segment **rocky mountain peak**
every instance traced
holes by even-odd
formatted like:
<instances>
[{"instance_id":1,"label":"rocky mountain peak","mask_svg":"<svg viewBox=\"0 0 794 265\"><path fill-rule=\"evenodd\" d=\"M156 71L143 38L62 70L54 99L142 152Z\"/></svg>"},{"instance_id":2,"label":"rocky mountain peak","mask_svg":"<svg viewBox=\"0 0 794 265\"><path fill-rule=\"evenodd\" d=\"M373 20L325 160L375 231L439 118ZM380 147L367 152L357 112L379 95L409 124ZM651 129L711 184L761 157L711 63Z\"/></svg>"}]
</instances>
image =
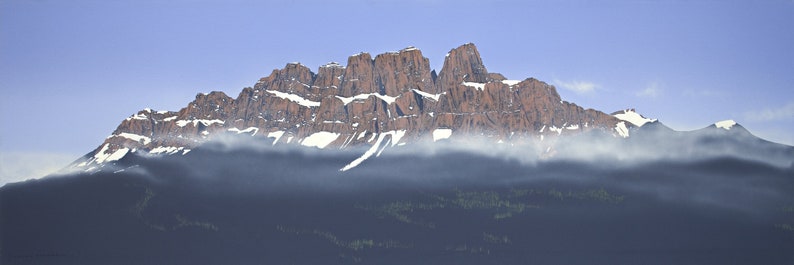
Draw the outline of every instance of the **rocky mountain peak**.
<instances>
[{"instance_id":1,"label":"rocky mountain peak","mask_svg":"<svg viewBox=\"0 0 794 265\"><path fill-rule=\"evenodd\" d=\"M284 86L286 90L281 92L303 92L307 89L306 85L313 82L315 75L309 68L299 63L295 62L293 63L289 63L282 69L276 69L267 77L260 80L253 88L272 87L280 87Z\"/></svg>"},{"instance_id":2,"label":"rocky mountain peak","mask_svg":"<svg viewBox=\"0 0 794 265\"><path fill-rule=\"evenodd\" d=\"M486 83L489 79L488 72L483 63L479 53L476 47L473 43L468 43L451 50L447 55L441 71L439 74L439 78L443 84L447 85L458 84L463 82Z\"/></svg>"},{"instance_id":3,"label":"rocky mountain peak","mask_svg":"<svg viewBox=\"0 0 794 265\"><path fill-rule=\"evenodd\" d=\"M362 53L355 54L349 57L343 78L342 86L339 95L347 97L364 93L372 93L376 92L373 75L374 63L372 58L369 53L362 52Z\"/></svg>"},{"instance_id":4,"label":"rocky mountain peak","mask_svg":"<svg viewBox=\"0 0 794 265\"><path fill-rule=\"evenodd\" d=\"M157 154L184 153L219 134L243 134L271 140L275 144L294 144L322 148L346 148L352 146L371 146L375 148L469 136L483 137L498 143L529 141L548 142L561 135L596 130L627 138L630 124L597 110L587 109L562 100L554 87L537 79L507 80L501 74L488 72L474 44L468 43L450 51L438 76L420 50L412 47L373 56L366 52L349 56L346 67L336 62L320 66L316 74L300 63L290 63L262 78L252 87L244 88L235 99L220 92L197 95L194 101L178 112L145 110L125 119L106 141L86 157L83 166L98 164L122 157L128 152L143 152Z\"/></svg>"},{"instance_id":5,"label":"rocky mountain peak","mask_svg":"<svg viewBox=\"0 0 794 265\"><path fill-rule=\"evenodd\" d=\"M386 95L391 95L400 94L415 89L423 91L434 92L434 83L431 74L429 59L424 57L420 50L411 47L395 52L390 52L378 55L374 61L375 79L378 89L378 93Z\"/></svg>"}]
</instances>

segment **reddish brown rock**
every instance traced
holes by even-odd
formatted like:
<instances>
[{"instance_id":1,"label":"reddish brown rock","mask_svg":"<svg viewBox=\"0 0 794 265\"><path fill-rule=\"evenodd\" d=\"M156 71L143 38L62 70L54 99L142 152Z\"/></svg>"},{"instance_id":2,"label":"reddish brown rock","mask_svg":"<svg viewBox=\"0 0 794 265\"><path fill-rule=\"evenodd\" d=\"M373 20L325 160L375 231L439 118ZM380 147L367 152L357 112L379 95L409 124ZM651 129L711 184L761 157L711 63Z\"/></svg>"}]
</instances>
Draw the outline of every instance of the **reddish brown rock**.
<instances>
[{"instance_id":1,"label":"reddish brown rock","mask_svg":"<svg viewBox=\"0 0 794 265\"><path fill-rule=\"evenodd\" d=\"M403 142L431 138L432 131L439 128L452 129L455 136L480 135L503 141L526 139L540 135L553 136L597 129L611 133L619 121L610 115L563 101L553 86L532 78L520 82L507 80L502 74L488 72L475 45L468 43L450 51L438 76L430 67L429 61L419 50L412 47L378 55L373 59L367 52L349 56L346 66L330 63L320 67L316 74L302 64L291 63L261 79L252 87L244 88L235 99L220 92L197 95L195 100L178 112L156 112L144 110L123 121L113 134L96 151L108 144L107 152L125 148L147 151L159 147L178 147L189 149L220 133L244 133L259 137L278 138L279 143L291 142L296 143L317 132L330 132L340 134L331 145L341 147L370 143L374 135L389 131L406 131Z\"/></svg>"}]
</instances>

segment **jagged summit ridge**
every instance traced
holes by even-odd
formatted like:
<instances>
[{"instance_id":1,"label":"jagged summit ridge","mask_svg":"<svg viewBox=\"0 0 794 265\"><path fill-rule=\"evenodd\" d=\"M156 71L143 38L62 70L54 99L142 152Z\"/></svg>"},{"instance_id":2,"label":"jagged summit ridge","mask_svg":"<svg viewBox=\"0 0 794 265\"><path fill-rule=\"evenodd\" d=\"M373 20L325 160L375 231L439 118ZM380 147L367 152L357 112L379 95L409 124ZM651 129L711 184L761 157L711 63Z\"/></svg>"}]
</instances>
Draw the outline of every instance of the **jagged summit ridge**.
<instances>
[{"instance_id":1,"label":"jagged summit ridge","mask_svg":"<svg viewBox=\"0 0 794 265\"><path fill-rule=\"evenodd\" d=\"M618 126L622 121L603 112L584 108L562 100L554 87L537 79L508 80L500 74L488 72L475 45L468 43L451 50L446 57L442 68L437 75L419 49L412 47L372 56L368 53L355 54L349 57L346 65L332 62L319 67L316 73L301 63L290 63L262 78L252 87L244 88L235 99L219 91L199 95L179 112L143 110L122 121L112 135L83 161L82 166L88 166L122 156L128 152L165 153L184 153L219 134L226 133L248 134L254 137L266 137L274 140L274 144L292 143L323 148L381 144L381 140L396 145L419 141L470 135L492 138L494 142L529 141L544 141L547 137L596 129L618 135L626 125Z\"/></svg>"}]
</instances>

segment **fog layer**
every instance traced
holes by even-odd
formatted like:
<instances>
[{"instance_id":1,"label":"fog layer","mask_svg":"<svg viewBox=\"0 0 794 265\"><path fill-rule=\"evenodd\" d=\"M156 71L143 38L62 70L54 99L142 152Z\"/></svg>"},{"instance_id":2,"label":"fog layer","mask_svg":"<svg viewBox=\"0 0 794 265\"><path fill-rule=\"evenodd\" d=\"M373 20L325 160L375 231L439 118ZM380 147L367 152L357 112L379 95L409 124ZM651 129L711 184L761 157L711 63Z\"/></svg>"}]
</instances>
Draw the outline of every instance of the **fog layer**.
<instances>
[{"instance_id":1,"label":"fog layer","mask_svg":"<svg viewBox=\"0 0 794 265\"><path fill-rule=\"evenodd\" d=\"M451 141L390 147L349 170L339 171L366 152L369 147L324 150L231 138L205 144L183 156L130 155L98 171L62 175L0 187L0 260L4 264L96 264L119 263L213 264L222 263L251 264L530 264L791 264L794 260L794 171L789 148L767 143L727 142L720 137L642 145L639 141L599 140L586 135L554 143L496 144Z\"/></svg>"}]
</instances>

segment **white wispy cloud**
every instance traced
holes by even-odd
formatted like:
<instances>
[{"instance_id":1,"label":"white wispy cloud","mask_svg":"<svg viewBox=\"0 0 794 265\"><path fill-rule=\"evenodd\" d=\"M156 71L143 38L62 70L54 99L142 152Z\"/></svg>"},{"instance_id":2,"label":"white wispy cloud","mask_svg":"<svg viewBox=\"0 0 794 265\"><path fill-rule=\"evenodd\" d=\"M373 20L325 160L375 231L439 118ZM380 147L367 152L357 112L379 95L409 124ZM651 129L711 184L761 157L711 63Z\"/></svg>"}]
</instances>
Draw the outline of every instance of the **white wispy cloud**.
<instances>
[{"instance_id":1,"label":"white wispy cloud","mask_svg":"<svg viewBox=\"0 0 794 265\"><path fill-rule=\"evenodd\" d=\"M750 111L745 113L745 117L749 120L754 121L773 121L790 120L794 120L794 102L790 102L782 107L774 108L767 108L762 110L754 111Z\"/></svg>"},{"instance_id":2,"label":"white wispy cloud","mask_svg":"<svg viewBox=\"0 0 794 265\"><path fill-rule=\"evenodd\" d=\"M662 91L659 87L658 83L654 82L645 87L643 90L638 91L635 95L639 97L650 98L655 98L659 96L662 92Z\"/></svg>"},{"instance_id":3,"label":"white wispy cloud","mask_svg":"<svg viewBox=\"0 0 794 265\"><path fill-rule=\"evenodd\" d=\"M695 89L687 89L682 91L682 95L688 97L720 97L724 96L724 92L720 91L705 89L693 90Z\"/></svg>"},{"instance_id":4,"label":"white wispy cloud","mask_svg":"<svg viewBox=\"0 0 794 265\"><path fill-rule=\"evenodd\" d=\"M30 179L40 178L64 168L70 163L77 159L80 155L53 153L19 152L2 152L0 155L0 186L7 183L23 181Z\"/></svg>"},{"instance_id":5,"label":"white wispy cloud","mask_svg":"<svg viewBox=\"0 0 794 265\"><path fill-rule=\"evenodd\" d=\"M581 94L589 93L600 87L600 86L594 83L585 81L574 80L570 81L566 81L555 79L554 84L559 87L572 91L576 93Z\"/></svg>"}]
</instances>

